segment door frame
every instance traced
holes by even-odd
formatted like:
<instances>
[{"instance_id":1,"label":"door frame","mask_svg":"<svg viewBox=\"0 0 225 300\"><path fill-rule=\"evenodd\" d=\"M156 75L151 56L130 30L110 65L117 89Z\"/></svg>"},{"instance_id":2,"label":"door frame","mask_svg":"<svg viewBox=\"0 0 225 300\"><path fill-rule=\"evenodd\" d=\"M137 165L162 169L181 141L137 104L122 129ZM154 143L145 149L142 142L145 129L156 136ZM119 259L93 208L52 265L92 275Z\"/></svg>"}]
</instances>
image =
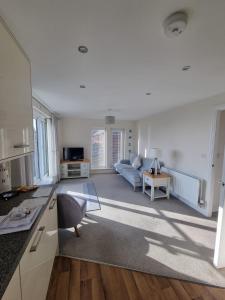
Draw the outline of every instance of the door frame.
<instances>
[{"instance_id":1,"label":"door frame","mask_svg":"<svg viewBox=\"0 0 225 300\"><path fill-rule=\"evenodd\" d=\"M225 243L225 201L223 201L223 197L225 192L221 188L220 193L220 200L219 205L217 225L216 238L214 250L214 255L213 264L218 268L225 268L225 253L224 255ZM210 157L209 162L210 174L209 172L210 178L209 176L210 184L210 199L213 199L210 202L209 212L212 212L213 208L214 197L215 177L215 172L213 166L214 160L216 153L216 135L219 128L219 124L221 111L225 111L225 104L223 105L216 106L213 112L213 120L212 125L210 142L209 149L209 155ZM223 176L225 173L225 160L224 158L223 166ZM225 150L224 152L224 156L225 158Z\"/></svg>"},{"instance_id":2,"label":"door frame","mask_svg":"<svg viewBox=\"0 0 225 300\"><path fill-rule=\"evenodd\" d=\"M108 148L109 146L108 167L111 168L112 168L112 138L112 132L113 130L117 131L115 130L121 131L122 135L122 158L120 159L124 159L125 157L125 130L124 128L112 127L110 127L108 133L109 137L109 141Z\"/></svg>"},{"instance_id":3,"label":"door frame","mask_svg":"<svg viewBox=\"0 0 225 300\"><path fill-rule=\"evenodd\" d=\"M91 128L90 133L90 162L91 170L103 170L107 169L108 165L107 160L108 162L108 153L107 155L108 147L108 139L107 128L103 126L101 127L95 127ZM105 143L104 148L105 146L104 152L105 150L104 160L105 164L104 168L92 168L92 132L96 130L104 130L105 134L105 140L104 145Z\"/></svg>"},{"instance_id":4,"label":"door frame","mask_svg":"<svg viewBox=\"0 0 225 300\"><path fill-rule=\"evenodd\" d=\"M209 203L208 215L211 216L213 208L214 196L215 173L213 166L216 153L215 154L216 146L216 136L220 119L220 117L221 111L225 111L225 104L221 105L219 105L214 108L213 113L212 122L210 139L209 148L209 181L210 185L209 190L210 197L208 198L213 200Z\"/></svg>"}]
</instances>

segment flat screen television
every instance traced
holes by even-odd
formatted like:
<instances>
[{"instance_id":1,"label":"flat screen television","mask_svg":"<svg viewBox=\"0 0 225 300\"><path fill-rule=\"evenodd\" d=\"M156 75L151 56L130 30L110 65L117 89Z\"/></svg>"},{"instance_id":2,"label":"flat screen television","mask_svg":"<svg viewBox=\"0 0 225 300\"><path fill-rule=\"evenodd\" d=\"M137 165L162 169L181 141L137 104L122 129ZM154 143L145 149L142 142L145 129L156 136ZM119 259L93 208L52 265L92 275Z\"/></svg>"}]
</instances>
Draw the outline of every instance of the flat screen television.
<instances>
[{"instance_id":1,"label":"flat screen television","mask_svg":"<svg viewBox=\"0 0 225 300\"><path fill-rule=\"evenodd\" d=\"M74 148L70 147L64 147L63 150L63 160L71 160L69 161L83 160L84 158L84 148L81 147L77 148L79 147Z\"/></svg>"}]
</instances>

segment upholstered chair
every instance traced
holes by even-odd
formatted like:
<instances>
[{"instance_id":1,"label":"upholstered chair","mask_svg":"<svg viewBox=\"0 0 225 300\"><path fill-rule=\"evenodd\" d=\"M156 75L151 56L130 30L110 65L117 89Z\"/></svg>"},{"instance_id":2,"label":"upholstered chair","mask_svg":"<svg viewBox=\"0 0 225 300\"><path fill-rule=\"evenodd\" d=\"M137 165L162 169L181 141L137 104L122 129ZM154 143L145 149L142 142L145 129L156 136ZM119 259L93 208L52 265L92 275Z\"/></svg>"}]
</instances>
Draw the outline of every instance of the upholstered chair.
<instances>
[{"instance_id":1,"label":"upholstered chair","mask_svg":"<svg viewBox=\"0 0 225 300\"><path fill-rule=\"evenodd\" d=\"M78 238L80 235L77 226L81 221L85 214L86 210L86 200L80 198L76 196L72 196L68 194L61 194L59 193L57 197L58 209L58 227L61 228L69 228L74 227L76 235Z\"/></svg>"}]
</instances>

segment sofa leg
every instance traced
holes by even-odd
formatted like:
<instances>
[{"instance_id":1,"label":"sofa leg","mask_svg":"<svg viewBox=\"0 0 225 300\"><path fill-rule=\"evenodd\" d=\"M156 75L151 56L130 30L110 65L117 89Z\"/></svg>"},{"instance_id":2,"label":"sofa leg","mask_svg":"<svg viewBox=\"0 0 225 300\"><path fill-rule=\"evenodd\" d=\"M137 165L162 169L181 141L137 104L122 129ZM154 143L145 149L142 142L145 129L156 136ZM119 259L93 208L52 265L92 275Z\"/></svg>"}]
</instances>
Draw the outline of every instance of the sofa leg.
<instances>
[{"instance_id":1,"label":"sofa leg","mask_svg":"<svg viewBox=\"0 0 225 300\"><path fill-rule=\"evenodd\" d=\"M75 229L75 233L77 237L80 237L79 231L76 225L74 228Z\"/></svg>"}]
</instances>

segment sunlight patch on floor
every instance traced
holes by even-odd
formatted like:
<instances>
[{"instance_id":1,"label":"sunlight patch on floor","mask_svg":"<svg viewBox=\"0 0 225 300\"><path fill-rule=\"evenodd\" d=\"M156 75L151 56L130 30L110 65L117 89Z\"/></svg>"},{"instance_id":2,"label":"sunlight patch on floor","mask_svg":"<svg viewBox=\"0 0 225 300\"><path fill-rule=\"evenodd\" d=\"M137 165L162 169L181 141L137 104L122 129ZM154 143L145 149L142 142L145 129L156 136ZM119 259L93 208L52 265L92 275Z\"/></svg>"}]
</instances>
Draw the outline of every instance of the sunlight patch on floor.
<instances>
[{"instance_id":1,"label":"sunlight patch on floor","mask_svg":"<svg viewBox=\"0 0 225 300\"><path fill-rule=\"evenodd\" d=\"M158 214L158 213L154 208L150 207L146 206L148 205L144 205L129 203L112 199L99 197L100 202L102 205L107 204L112 204L116 206L118 206L118 210L120 206L122 210L122 208L127 208L140 211L141 212L148 212L156 214Z\"/></svg>"}]
</instances>

